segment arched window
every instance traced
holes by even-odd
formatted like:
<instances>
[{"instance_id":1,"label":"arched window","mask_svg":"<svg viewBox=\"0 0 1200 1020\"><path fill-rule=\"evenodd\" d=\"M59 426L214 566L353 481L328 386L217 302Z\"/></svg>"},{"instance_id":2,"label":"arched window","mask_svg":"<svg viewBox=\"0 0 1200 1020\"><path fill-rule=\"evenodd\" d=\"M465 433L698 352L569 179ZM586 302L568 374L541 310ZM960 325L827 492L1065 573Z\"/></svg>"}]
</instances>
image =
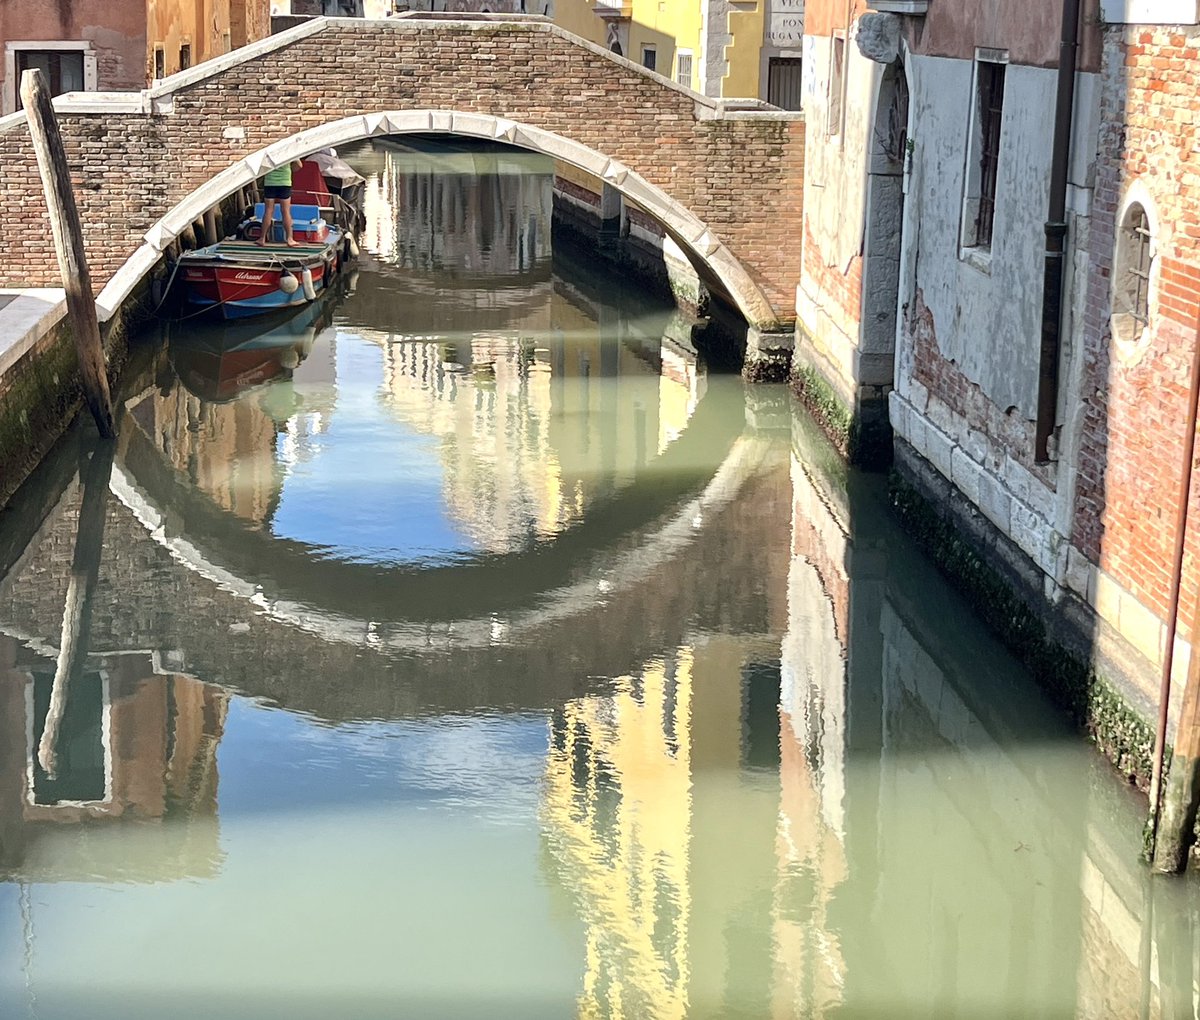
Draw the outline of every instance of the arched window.
<instances>
[{"instance_id":1,"label":"arched window","mask_svg":"<svg viewBox=\"0 0 1200 1020\"><path fill-rule=\"evenodd\" d=\"M1132 202L1127 208L1118 231L1113 270L1112 318L1114 334L1121 340L1129 342L1138 340L1149 323L1149 297L1151 273L1154 254L1150 221L1144 206L1138 202Z\"/></svg>"}]
</instances>

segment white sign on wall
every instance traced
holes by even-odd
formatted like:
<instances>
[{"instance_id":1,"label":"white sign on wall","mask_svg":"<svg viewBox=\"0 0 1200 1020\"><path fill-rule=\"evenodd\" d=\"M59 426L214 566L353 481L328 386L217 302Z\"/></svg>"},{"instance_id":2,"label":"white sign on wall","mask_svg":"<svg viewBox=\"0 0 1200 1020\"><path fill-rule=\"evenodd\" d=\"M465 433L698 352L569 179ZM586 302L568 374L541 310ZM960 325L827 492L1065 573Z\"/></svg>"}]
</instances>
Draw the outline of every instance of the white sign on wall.
<instances>
[{"instance_id":1,"label":"white sign on wall","mask_svg":"<svg viewBox=\"0 0 1200 1020\"><path fill-rule=\"evenodd\" d=\"M768 0L765 27L765 41L767 45L783 49L798 49L802 46L803 34L805 0Z\"/></svg>"},{"instance_id":2,"label":"white sign on wall","mask_svg":"<svg viewBox=\"0 0 1200 1020\"><path fill-rule=\"evenodd\" d=\"M1200 4L1195 0L1101 0L1101 17L1103 21L1113 24L1121 23L1164 24L1196 24L1200 16Z\"/></svg>"}]
</instances>

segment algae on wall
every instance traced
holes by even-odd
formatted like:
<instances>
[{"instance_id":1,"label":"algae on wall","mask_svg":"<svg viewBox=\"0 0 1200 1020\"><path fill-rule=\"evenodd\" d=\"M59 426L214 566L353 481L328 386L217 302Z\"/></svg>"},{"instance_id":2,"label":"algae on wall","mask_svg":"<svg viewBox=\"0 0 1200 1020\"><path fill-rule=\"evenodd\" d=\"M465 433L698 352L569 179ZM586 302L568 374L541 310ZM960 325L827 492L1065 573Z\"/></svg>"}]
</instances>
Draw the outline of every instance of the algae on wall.
<instances>
[{"instance_id":1,"label":"algae on wall","mask_svg":"<svg viewBox=\"0 0 1200 1020\"><path fill-rule=\"evenodd\" d=\"M0 401L0 506L4 505L70 423L81 405L82 395L78 379L78 360L69 321L65 318L9 369L6 388Z\"/></svg>"},{"instance_id":2,"label":"algae on wall","mask_svg":"<svg viewBox=\"0 0 1200 1020\"><path fill-rule=\"evenodd\" d=\"M1090 737L1123 774L1142 789L1148 788L1154 742L1154 729L1126 700L1112 684L1097 673L1091 665L1050 636L1040 616L995 569L988 564L972 544L906 480L894 471L891 477L890 495L892 507L907 531L959 589L978 614L1016 654L1036 680Z\"/></svg>"}]
</instances>

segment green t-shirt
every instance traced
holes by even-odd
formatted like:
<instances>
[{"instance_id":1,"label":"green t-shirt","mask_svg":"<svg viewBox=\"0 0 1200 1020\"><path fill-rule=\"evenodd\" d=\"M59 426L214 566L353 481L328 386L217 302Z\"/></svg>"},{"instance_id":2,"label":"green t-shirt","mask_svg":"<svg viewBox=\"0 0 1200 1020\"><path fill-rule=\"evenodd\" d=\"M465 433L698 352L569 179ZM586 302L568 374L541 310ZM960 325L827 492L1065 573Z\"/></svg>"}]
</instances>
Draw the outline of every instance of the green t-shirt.
<instances>
[{"instance_id":1,"label":"green t-shirt","mask_svg":"<svg viewBox=\"0 0 1200 1020\"><path fill-rule=\"evenodd\" d=\"M292 184L292 167L290 162L287 163L268 172L265 178L264 184L268 187L290 187Z\"/></svg>"}]
</instances>

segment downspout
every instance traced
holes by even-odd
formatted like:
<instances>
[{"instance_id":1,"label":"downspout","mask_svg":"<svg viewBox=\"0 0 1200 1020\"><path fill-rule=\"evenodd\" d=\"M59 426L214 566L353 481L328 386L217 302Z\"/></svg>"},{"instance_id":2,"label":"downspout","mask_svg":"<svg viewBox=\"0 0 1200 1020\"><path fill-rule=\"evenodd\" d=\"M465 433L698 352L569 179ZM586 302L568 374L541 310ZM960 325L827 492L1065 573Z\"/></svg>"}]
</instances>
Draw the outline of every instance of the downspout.
<instances>
[{"instance_id":1,"label":"downspout","mask_svg":"<svg viewBox=\"0 0 1200 1020\"><path fill-rule=\"evenodd\" d=\"M1035 446L1035 460L1042 463L1049 460L1049 439L1054 430L1057 411L1060 355L1065 240L1067 229L1065 212L1069 165L1081 0L1063 0L1062 22L1048 212L1044 228L1046 242L1044 260L1044 281Z\"/></svg>"}]
</instances>

